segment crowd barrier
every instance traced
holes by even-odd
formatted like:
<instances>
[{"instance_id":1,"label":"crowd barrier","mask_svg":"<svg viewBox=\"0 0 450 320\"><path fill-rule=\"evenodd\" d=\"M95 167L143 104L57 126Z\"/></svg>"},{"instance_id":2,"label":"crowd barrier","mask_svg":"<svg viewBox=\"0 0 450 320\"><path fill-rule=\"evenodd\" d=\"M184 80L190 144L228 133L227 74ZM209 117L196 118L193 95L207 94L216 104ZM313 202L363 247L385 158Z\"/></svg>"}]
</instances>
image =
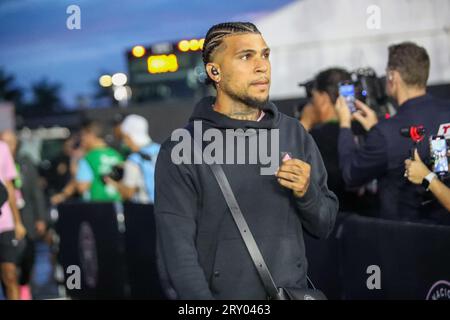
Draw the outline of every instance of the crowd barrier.
<instances>
[{"instance_id":1,"label":"crowd barrier","mask_svg":"<svg viewBox=\"0 0 450 320\"><path fill-rule=\"evenodd\" d=\"M392 221L340 213L332 236L326 240L316 240L308 236L304 237L309 265L309 274L317 286L321 288L333 299L426 299L445 298L450 299L450 226L445 226L398 221Z\"/></svg>"},{"instance_id":2,"label":"crowd barrier","mask_svg":"<svg viewBox=\"0 0 450 320\"><path fill-rule=\"evenodd\" d=\"M320 288L331 299L425 299L450 298L450 226L444 226L386 220L364 217L349 213L339 213L335 228L331 236L326 240L317 240L305 234L306 252L309 264L309 275L316 287ZM164 299L157 274L155 247L155 225L152 206L132 204L98 204L73 203L59 206L56 227L59 238L59 249L58 260L65 271L71 271L70 266L80 267L81 282L78 288L68 288L67 292L70 297L76 299ZM73 281L72 272L66 272L66 281Z\"/></svg>"},{"instance_id":3,"label":"crowd barrier","mask_svg":"<svg viewBox=\"0 0 450 320\"><path fill-rule=\"evenodd\" d=\"M58 206L58 219L56 225L56 230L59 236L59 246L58 261L65 272L66 280L70 282L66 284L66 292L72 299L164 299L161 288L160 288L156 265L155 240L155 226L153 212L153 206L147 205L112 203L103 204L97 203L93 204L73 203ZM67 271L70 266L79 267L81 279L79 288L73 288L73 273Z\"/></svg>"}]
</instances>

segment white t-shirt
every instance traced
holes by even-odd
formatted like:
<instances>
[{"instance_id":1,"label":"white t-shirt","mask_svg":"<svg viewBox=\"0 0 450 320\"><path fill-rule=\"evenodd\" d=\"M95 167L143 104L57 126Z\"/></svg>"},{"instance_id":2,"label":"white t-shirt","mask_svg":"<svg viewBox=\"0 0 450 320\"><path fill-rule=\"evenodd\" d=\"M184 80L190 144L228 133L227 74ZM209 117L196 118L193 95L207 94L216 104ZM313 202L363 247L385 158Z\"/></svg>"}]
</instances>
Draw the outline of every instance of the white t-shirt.
<instances>
[{"instance_id":1,"label":"white t-shirt","mask_svg":"<svg viewBox=\"0 0 450 320\"><path fill-rule=\"evenodd\" d=\"M147 194L146 189L145 183L142 172L138 164L127 159L124 164L124 176L122 182L124 185L130 188L136 188L138 189L131 200L132 202L141 203L150 203L150 200Z\"/></svg>"}]
</instances>

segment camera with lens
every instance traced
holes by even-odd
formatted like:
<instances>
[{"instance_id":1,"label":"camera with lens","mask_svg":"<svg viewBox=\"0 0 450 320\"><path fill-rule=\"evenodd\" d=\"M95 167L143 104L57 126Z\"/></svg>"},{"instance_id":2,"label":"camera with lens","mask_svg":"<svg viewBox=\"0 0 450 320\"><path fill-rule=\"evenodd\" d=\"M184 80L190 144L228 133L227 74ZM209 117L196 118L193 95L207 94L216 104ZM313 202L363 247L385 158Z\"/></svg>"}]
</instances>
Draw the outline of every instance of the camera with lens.
<instances>
[{"instance_id":1,"label":"camera with lens","mask_svg":"<svg viewBox=\"0 0 450 320\"><path fill-rule=\"evenodd\" d=\"M369 106L374 110L378 117L383 117L387 114L391 114L389 99L386 93L385 88L385 82L384 78L379 78L373 68L359 68L351 73L352 80L355 86L355 97Z\"/></svg>"},{"instance_id":2,"label":"camera with lens","mask_svg":"<svg viewBox=\"0 0 450 320\"><path fill-rule=\"evenodd\" d=\"M385 82L383 77L379 78L373 68L359 68L352 72L351 73L351 80L346 83L354 88L353 93L355 98L370 106L380 118L391 113L389 106L389 99L385 91ZM304 88L307 100L312 98L312 92L315 86L315 80L309 80L298 85Z\"/></svg>"},{"instance_id":3,"label":"camera with lens","mask_svg":"<svg viewBox=\"0 0 450 320\"><path fill-rule=\"evenodd\" d=\"M112 167L110 173L106 175L104 175L102 180L105 181L105 177L109 177L111 179L115 181L120 181L123 179L124 173L124 169L122 165L116 165Z\"/></svg>"}]
</instances>

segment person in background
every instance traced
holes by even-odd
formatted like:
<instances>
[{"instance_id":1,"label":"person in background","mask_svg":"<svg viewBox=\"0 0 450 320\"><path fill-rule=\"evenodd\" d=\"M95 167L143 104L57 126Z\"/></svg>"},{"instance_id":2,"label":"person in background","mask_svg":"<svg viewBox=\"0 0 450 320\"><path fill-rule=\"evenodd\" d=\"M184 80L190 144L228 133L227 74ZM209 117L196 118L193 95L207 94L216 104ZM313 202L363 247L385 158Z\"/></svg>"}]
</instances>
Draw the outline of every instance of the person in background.
<instances>
[{"instance_id":1,"label":"person in background","mask_svg":"<svg viewBox=\"0 0 450 320\"><path fill-rule=\"evenodd\" d=\"M425 189L429 190L445 208L447 210L450 212L450 189L443 183L439 179L436 174L430 171L427 167L422 161L416 149L415 151L414 160L409 159L405 160L405 175L409 181L417 185L423 185Z\"/></svg>"},{"instance_id":2,"label":"person in background","mask_svg":"<svg viewBox=\"0 0 450 320\"><path fill-rule=\"evenodd\" d=\"M16 194L17 206L20 212L23 223L27 231L27 234L23 241L20 255L16 263L20 270L21 299L31 299L31 291L29 286L35 255L35 243L38 239L42 239L45 235L49 218L45 202L45 198L42 190L39 186L39 174L31 159L26 155L17 154L18 144L17 138L14 132L10 130L6 130L0 134L0 139L7 144L15 161L17 175L14 181L14 186Z\"/></svg>"},{"instance_id":3,"label":"person in background","mask_svg":"<svg viewBox=\"0 0 450 320\"><path fill-rule=\"evenodd\" d=\"M76 189L82 196L85 201L98 201L102 202L121 201L121 196L117 189L112 184L106 184L104 178L112 172L114 168L123 163L123 158L118 152L107 145L103 139L104 131L102 124L96 121L88 121L83 124L81 131L81 146L86 152L85 156L79 161L76 176Z\"/></svg>"},{"instance_id":4,"label":"person in background","mask_svg":"<svg viewBox=\"0 0 450 320\"><path fill-rule=\"evenodd\" d=\"M148 122L144 117L137 115L129 115L123 121L121 125L121 133L124 143L133 152L128 156L124 166L124 177L120 182L116 181L109 177L105 177L105 181L119 190L123 200L130 200L137 203L154 203L154 191L155 187L154 180L155 166L158 153L160 149L160 145L152 141L148 133Z\"/></svg>"},{"instance_id":5,"label":"person in background","mask_svg":"<svg viewBox=\"0 0 450 320\"><path fill-rule=\"evenodd\" d=\"M372 215L376 208L376 205L374 192L365 187L351 189L347 188L343 179L339 165L338 148L339 124L335 108L335 104L339 94L339 82L346 81L351 81L351 76L349 72L344 69L335 67L323 70L317 74L313 81L309 81L311 100L304 106L301 114L300 121L306 130L310 133L317 145L322 156L328 175L328 186L338 197L341 211L349 211L356 212L367 215Z\"/></svg>"},{"instance_id":6,"label":"person in background","mask_svg":"<svg viewBox=\"0 0 450 320\"><path fill-rule=\"evenodd\" d=\"M26 230L24 226L16 204L17 204L13 182L17 175L16 170L12 156L7 144L0 140L0 179L7 189L8 195L8 201L1 207L0 224L0 270L1 280L6 288L5 293L7 298L13 300L18 300L20 296L16 263L18 252L18 243L26 236Z\"/></svg>"},{"instance_id":7,"label":"person in background","mask_svg":"<svg viewBox=\"0 0 450 320\"><path fill-rule=\"evenodd\" d=\"M111 147L118 151L122 156L125 159L130 155L131 151L124 141L121 126L123 121L125 117L125 115L121 113L118 113L114 115L112 123L112 127L113 139L112 143L110 143Z\"/></svg>"},{"instance_id":8,"label":"person in background","mask_svg":"<svg viewBox=\"0 0 450 320\"><path fill-rule=\"evenodd\" d=\"M83 157L84 153L79 144L79 138L76 136L72 136L65 141L64 140L63 149L63 153L58 157L52 161L52 168L50 172L49 182L50 194L51 194L50 203L55 206L77 195L75 175L76 173L79 160Z\"/></svg>"},{"instance_id":9,"label":"person in background","mask_svg":"<svg viewBox=\"0 0 450 320\"><path fill-rule=\"evenodd\" d=\"M442 207L430 208L425 201L425 192L408 182L404 175L404 161L410 154L412 142L400 135L400 130L418 124L423 125L427 131L425 141L429 138L429 134L437 132L442 124L447 122L450 118L450 102L439 99L427 94L427 84L430 68L430 59L426 49L410 42L391 45L388 49L388 58L386 72L386 86L387 94L395 100L399 106L397 114L387 119L378 120L377 116L374 111L357 99L355 105L358 110L352 114L344 98L339 96L336 105L336 109L340 124L338 145L339 163L344 180L349 187L362 185L374 179L378 179L378 192L380 204L379 216L384 219L415 221L438 223L446 222L447 214L441 213ZM364 145L356 145L351 128L351 123L353 119L357 120L367 132ZM420 144L417 149L422 158L428 158L429 150L424 144Z\"/></svg>"},{"instance_id":10,"label":"person in background","mask_svg":"<svg viewBox=\"0 0 450 320\"><path fill-rule=\"evenodd\" d=\"M351 76L349 72L342 68L335 68L326 69L318 73L312 82L310 82L311 90L311 98L309 103L303 108L300 121L304 128L308 131L325 126L336 126L338 129L338 120L335 108L334 106L339 95L338 83L344 81L351 81Z\"/></svg>"}]
</instances>

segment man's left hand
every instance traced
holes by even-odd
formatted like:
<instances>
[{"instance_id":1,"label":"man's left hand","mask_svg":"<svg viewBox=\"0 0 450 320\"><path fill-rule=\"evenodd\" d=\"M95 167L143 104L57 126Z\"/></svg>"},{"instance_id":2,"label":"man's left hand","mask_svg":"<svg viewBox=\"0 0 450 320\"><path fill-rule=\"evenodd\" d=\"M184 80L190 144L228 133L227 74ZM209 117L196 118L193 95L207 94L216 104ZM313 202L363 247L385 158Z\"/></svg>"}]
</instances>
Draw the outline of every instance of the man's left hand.
<instances>
[{"instance_id":1,"label":"man's left hand","mask_svg":"<svg viewBox=\"0 0 450 320\"><path fill-rule=\"evenodd\" d=\"M415 148L414 153L414 160L409 159L405 160L405 177L411 182L415 184L421 184L424 178L431 172L425 165L422 161L416 149Z\"/></svg>"},{"instance_id":2,"label":"man's left hand","mask_svg":"<svg viewBox=\"0 0 450 320\"><path fill-rule=\"evenodd\" d=\"M307 191L310 183L310 171L311 167L309 164L298 159L290 159L283 162L283 163L275 174L279 183L286 188L291 189L296 197L303 197Z\"/></svg>"}]
</instances>

